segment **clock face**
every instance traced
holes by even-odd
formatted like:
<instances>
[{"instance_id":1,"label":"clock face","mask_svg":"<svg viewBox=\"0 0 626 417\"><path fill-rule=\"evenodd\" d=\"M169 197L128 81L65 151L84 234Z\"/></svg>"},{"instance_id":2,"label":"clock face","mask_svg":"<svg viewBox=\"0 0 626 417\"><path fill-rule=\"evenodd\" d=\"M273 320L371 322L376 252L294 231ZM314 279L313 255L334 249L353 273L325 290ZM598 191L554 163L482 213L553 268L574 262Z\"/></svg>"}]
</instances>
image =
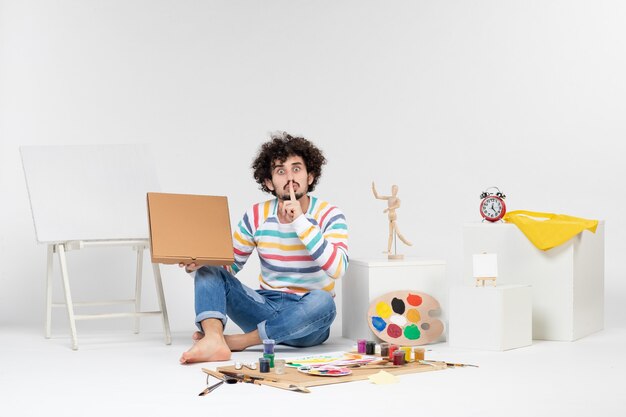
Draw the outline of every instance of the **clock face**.
<instances>
[{"instance_id":1,"label":"clock face","mask_svg":"<svg viewBox=\"0 0 626 417\"><path fill-rule=\"evenodd\" d=\"M481 203L480 211L482 216L486 219L490 221L495 221L499 220L504 216L505 212L505 207L504 202L499 198L490 196L483 199Z\"/></svg>"}]
</instances>

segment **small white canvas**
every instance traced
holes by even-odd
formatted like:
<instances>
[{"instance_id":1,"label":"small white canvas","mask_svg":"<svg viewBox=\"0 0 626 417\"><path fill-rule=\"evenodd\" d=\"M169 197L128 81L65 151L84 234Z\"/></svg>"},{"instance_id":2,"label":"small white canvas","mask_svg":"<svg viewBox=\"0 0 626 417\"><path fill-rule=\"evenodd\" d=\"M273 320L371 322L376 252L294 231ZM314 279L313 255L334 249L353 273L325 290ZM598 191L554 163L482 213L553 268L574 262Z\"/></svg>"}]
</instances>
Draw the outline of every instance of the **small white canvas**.
<instances>
[{"instance_id":1,"label":"small white canvas","mask_svg":"<svg viewBox=\"0 0 626 417\"><path fill-rule=\"evenodd\" d=\"M486 253L482 254L473 254L473 278L486 278L497 277L498 273L497 260L497 254L491 253Z\"/></svg>"}]
</instances>

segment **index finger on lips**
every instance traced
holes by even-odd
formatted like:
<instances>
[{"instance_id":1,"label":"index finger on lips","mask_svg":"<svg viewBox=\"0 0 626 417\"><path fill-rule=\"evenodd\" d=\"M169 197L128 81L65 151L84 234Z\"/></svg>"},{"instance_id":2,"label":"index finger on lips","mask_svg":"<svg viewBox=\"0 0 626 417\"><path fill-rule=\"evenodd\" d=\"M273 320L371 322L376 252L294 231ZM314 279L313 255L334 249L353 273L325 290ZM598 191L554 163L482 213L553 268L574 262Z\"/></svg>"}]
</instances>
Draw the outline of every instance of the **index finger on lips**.
<instances>
[{"instance_id":1,"label":"index finger on lips","mask_svg":"<svg viewBox=\"0 0 626 417\"><path fill-rule=\"evenodd\" d=\"M289 183L289 187L290 197L291 201L296 201L296 198L295 193L293 187L293 182L291 182Z\"/></svg>"}]
</instances>

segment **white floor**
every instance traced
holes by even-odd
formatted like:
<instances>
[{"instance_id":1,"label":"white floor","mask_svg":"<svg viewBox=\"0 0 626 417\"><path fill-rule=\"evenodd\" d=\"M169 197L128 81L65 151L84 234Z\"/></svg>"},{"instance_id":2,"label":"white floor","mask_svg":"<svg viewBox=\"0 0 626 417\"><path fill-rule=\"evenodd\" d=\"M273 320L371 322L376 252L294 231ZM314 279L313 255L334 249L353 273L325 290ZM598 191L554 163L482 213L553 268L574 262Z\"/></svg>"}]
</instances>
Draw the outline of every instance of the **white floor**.
<instances>
[{"instance_id":1,"label":"white floor","mask_svg":"<svg viewBox=\"0 0 626 417\"><path fill-rule=\"evenodd\" d=\"M166 346L159 333L129 334L123 330L103 333L79 329L79 351L72 351L66 334L58 334L49 339L42 337L42 328L2 328L0 334L0 414L4 416L36 416L51 413L62 416L139 415L156 416L209 415L279 416L289 412L296 416L377 415L446 416L626 416L626 328L608 329L574 342L552 342L536 341L529 347L503 352L491 352L450 349L446 344L431 345L427 358L476 364L481 368L460 368L402 376L399 383L391 385L373 385L368 380L313 388L310 394L295 393L269 387L246 384L224 385L205 398L196 396L206 386L202 367L216 368L217 363L183 366L178 364L178 357L190 344L190 334L174 334L172 345ZM320 347L300 350L277 347L277 356L288 357L350 349L353 343L345 339L334 339ZM233 354L233 360L252 361L259 357L260 348Z\"/></svg>"}]
</instances>

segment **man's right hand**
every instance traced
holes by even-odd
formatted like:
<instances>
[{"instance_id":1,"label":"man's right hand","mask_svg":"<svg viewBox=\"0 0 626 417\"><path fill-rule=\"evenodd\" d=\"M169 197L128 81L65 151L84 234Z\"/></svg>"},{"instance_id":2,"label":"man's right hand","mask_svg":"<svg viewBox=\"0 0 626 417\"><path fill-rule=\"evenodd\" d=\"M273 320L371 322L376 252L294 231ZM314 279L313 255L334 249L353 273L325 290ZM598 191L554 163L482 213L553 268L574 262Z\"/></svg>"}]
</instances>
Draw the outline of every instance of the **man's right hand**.
<instances>
[{"instance_id":1,"label":"man's right hand","mask_svg":"<svg viewBox=\"0 0 626 417\"><path fill-rule=\"evenodd\" d=\"M202 266L200 265L196 265L195 263L185 264L181 262L180 264L179 262L179 267L184 267L186 272L189 273L193 272L200 268Z\"/></svg>"}]
</instances>

